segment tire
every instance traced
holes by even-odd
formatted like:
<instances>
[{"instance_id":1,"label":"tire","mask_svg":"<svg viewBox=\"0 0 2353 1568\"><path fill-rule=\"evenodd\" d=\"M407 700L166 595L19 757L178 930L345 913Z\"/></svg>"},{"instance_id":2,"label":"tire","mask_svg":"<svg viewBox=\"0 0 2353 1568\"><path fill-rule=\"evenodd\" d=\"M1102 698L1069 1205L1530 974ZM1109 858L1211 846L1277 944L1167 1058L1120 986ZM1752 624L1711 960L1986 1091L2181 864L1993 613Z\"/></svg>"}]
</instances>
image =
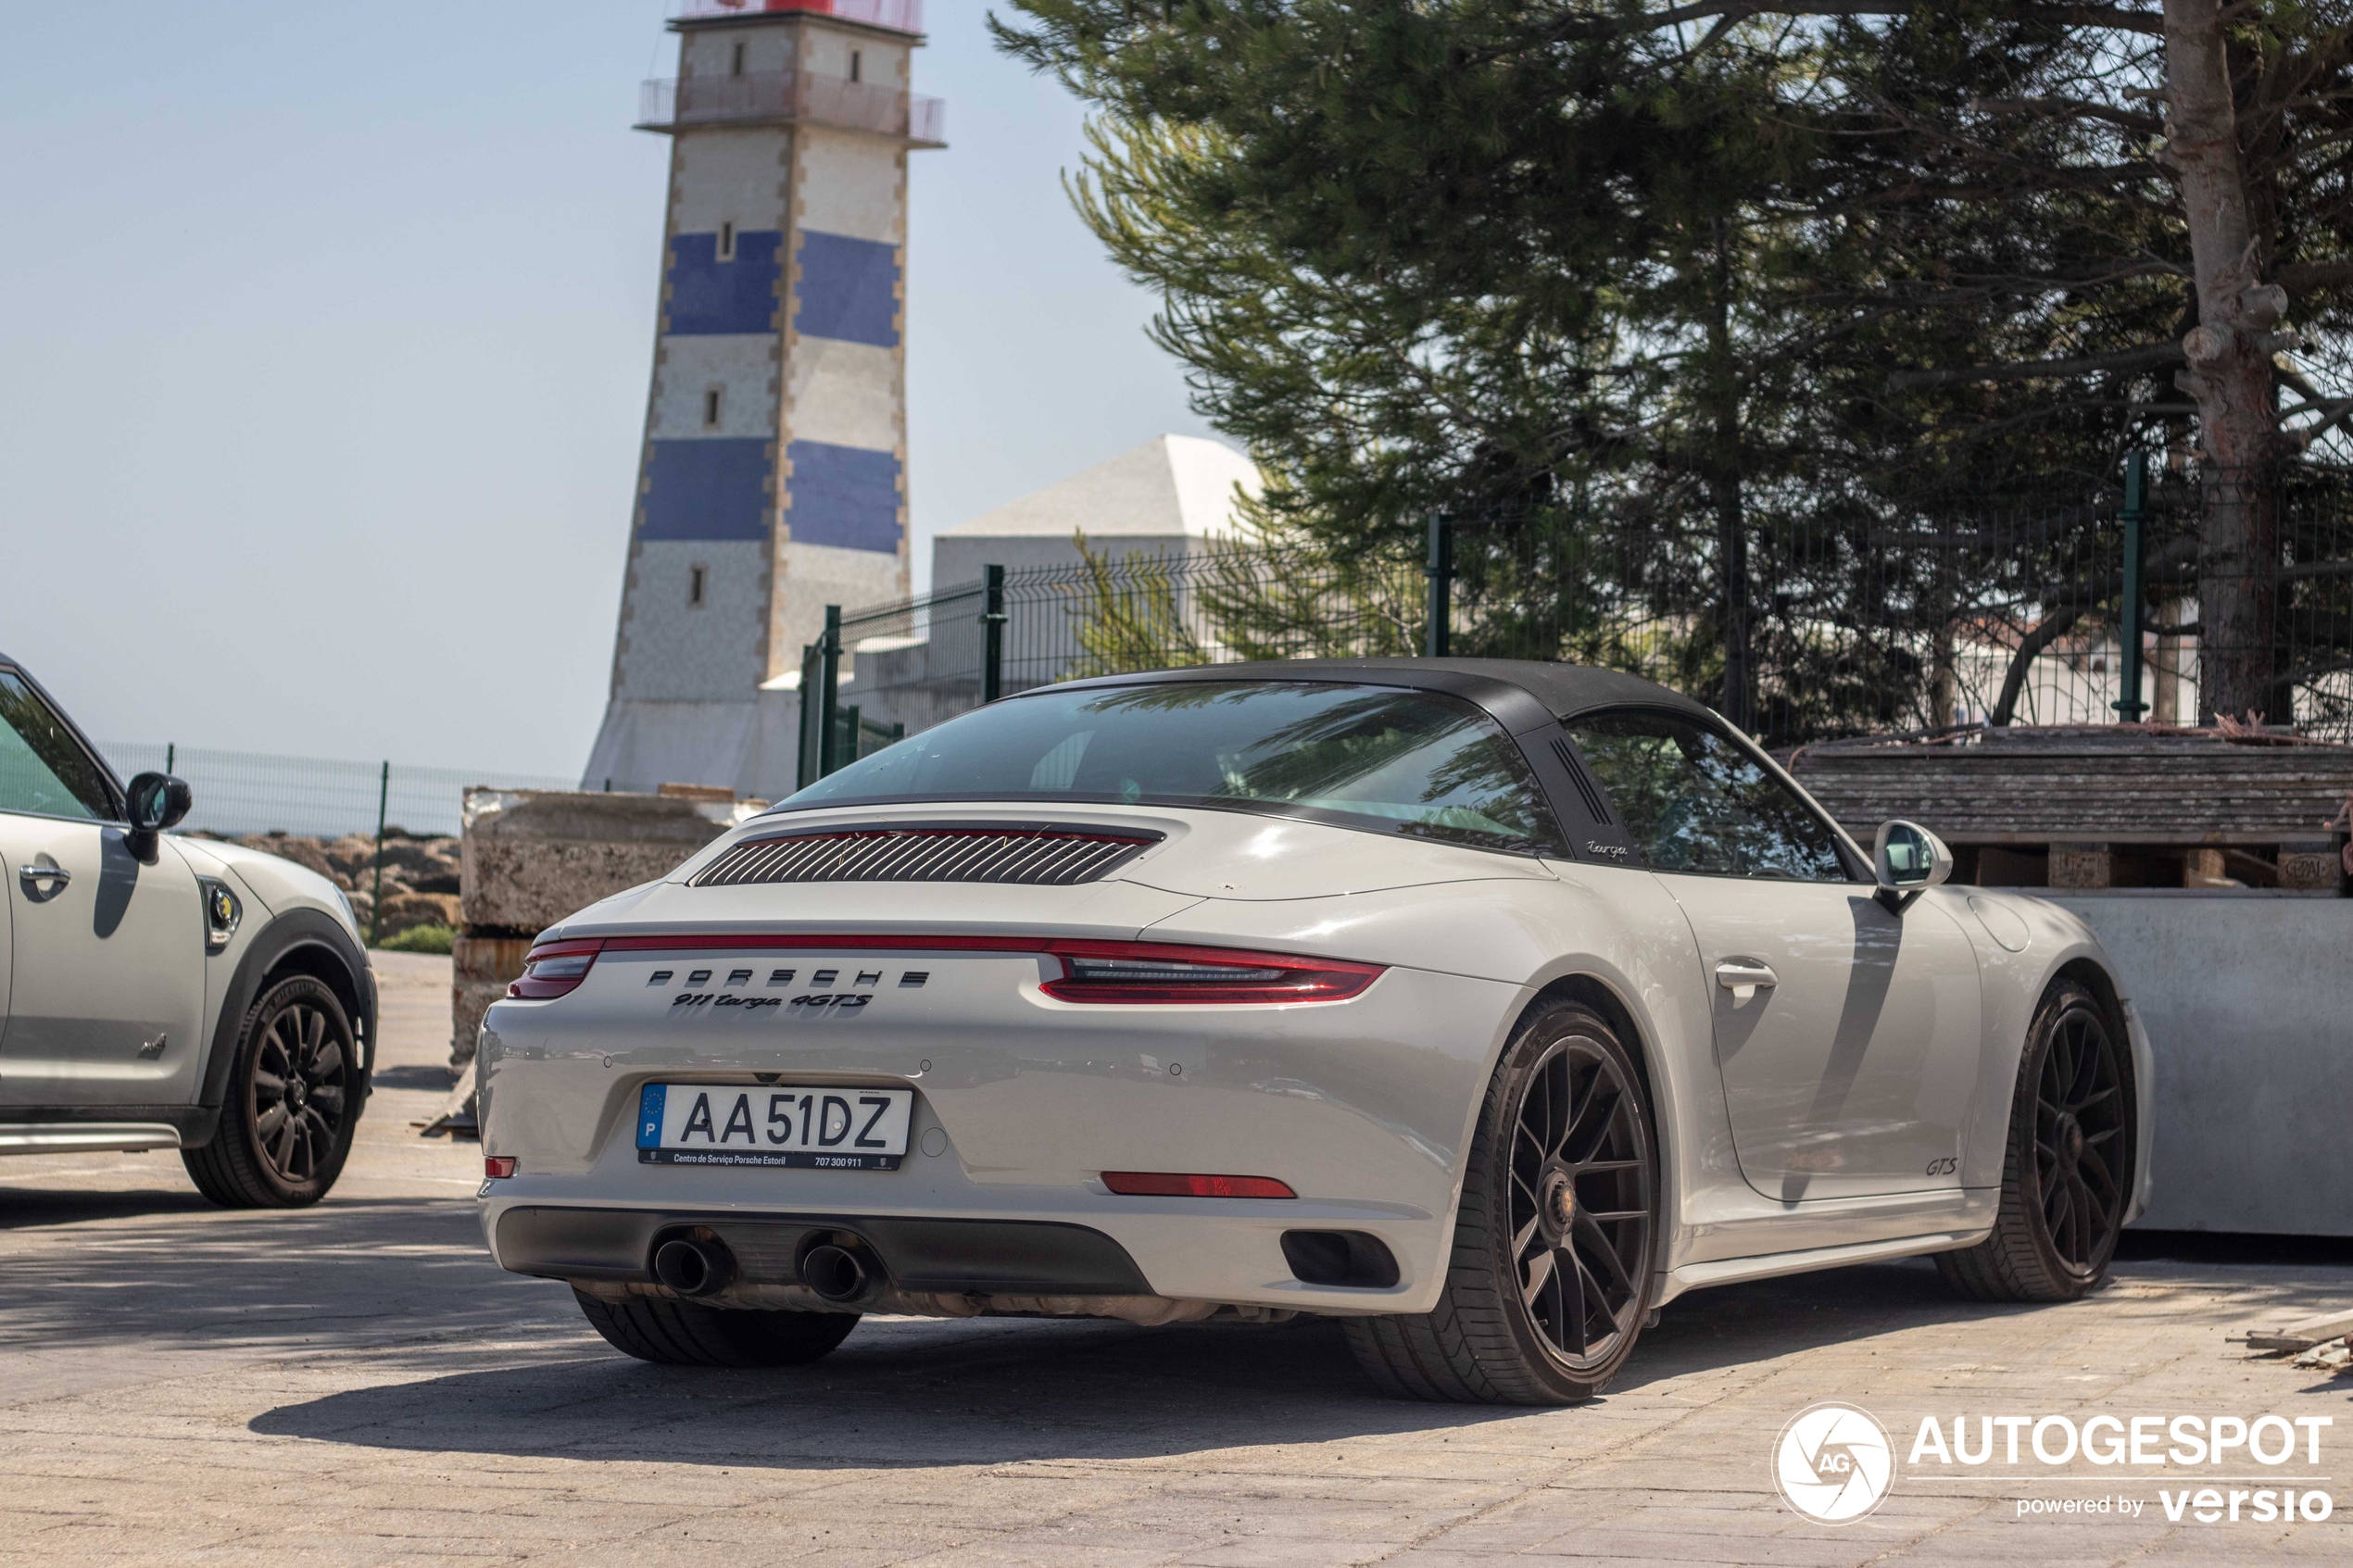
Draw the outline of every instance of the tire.
<instances>
[{"instance_id":1,"label":"tire","mask_svg":"<svg viewBox=\"0 0 2353 1568\"><path fill-rule=\"evenodd\" d=\"M1964 1293L1988 1301L2054 1302L2076 1299L2099 1286L2108 1273L2133 1189L2137 1145L2137 1095L2129 1044L2120 1023L2085 985L2065 980L2052 985L2035 1017L2020 1060L2008 1129L1999 1209L1993 1233L1978 1246L1935 1256L1944 1280Z\"/></svg>"},{"instance_id":2,"label":"tire","mask_svg":"<svg viewBox=\"0 0 2353 1568\"><path fill-rule=\"evenodd\" d=\"M1437 1401L1563 1406L1599 1394L1626 1361L1649 1312L1657 1223L1658 1168L1651 1106L1635 1062L1606 1021L1587 1007L1567 1002L1546 1006L1523 1025L1504 1053L1484 1099L1467 1159L1453 1247L1439 1302L1431 1312L1342 1320L1351 1348L1374 1382L1393 1397Z\"/></svg>"},{"instance_id":3,"label":"tire","mask_svg":"<svg viewBox=\"0 0 2353 1568\"><path fill-rule=\"evenodd\" d=\"M861 1321L856 1313L722 1309L685 1300L641 1297L612 1304L574 1289L575 1297L586 1319L611 1346L636 1359L663 1365L738 1368L781 1367L814 1361L834 1350Z\"/></svg>"},{"instance_id":4,"label":"tire","mask_svg":"<svg viewBox=\"0 0 2353 1568\"><path fill-rule=\"evenodd\" d=\"M251 1005L242 1021L220 1122L213 1138L201 1148L182 1150L182 1162L201 1193L214 1203L232 1208L295 1208L317 1203L333 1187L348 1156L364 1095L354 1033L342 1003L328 986L308 975L295 975L271 985Z\"/></svg>"}]
</instances>

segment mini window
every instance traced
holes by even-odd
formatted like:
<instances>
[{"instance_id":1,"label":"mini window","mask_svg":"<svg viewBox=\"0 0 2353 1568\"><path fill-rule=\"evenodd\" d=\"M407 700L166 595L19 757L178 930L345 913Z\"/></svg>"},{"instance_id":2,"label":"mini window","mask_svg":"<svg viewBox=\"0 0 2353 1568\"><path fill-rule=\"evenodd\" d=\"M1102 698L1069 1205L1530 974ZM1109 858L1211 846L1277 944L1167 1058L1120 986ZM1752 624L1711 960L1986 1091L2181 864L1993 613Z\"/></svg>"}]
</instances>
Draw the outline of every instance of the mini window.
<instances>
[{"instance_id":1,"label":"mini window","mask_svg":"<svg viewBox=\"0 0 2353 1568\"><path fill-rule=\"evenodd\" d=\"M704 608L707 602L708 569L702 565L694 565L689 568L688 580L687 603L691 608Z\"/></svg>"},{"instance_id":2,"label":"mini window","mask_svg":"<svg viewBox=\"0 0 2353 1568\"><path fill-rule=\"evenodd\" d=\"M717 429L721 423L723 408L723 388L714 385L705 391L703 402L703 424L706 429Z\"/></svg>"},{"instance_id":3,"label":"mini window","mask_svg":"<svg viewBox=\"0 0 2353 1568\"><path fill-rule=\"evenodd\" d=\"M732 220L723 222L719 236L716 254L719 259L727 260L734 258L736 248L736 231Z\"/></svg>"},{"instance_id":4,"label":"mini window","mask_svg":"<svg viewBox=\"0 0 2353 1568\"><path fill-rule=\"evenodd\" d=\"M737 42L733 44L730 74L737 78L746 74L747 65L747 43Z\"/></svg>"},{"instance_id":5,"label":"mini window","mask_svg":"<svg viewBox=\"0 0 2353 1568\"><path fill-rule=\"evenodd\" d=\"M862 56L861 51L851 50L849 57L849 80L852 82L860 82L862 79Z\"/></svg>"}]
</instances>

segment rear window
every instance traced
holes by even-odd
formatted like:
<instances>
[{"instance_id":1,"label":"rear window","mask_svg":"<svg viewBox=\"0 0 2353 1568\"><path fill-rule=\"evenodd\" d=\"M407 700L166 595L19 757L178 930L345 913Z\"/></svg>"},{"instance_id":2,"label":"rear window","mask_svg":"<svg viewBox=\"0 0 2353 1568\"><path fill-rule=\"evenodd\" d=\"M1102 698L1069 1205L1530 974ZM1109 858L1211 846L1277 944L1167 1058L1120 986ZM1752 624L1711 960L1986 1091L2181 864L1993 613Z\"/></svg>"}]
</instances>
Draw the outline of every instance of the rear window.
<instances>
[{"instance_id":1,"label":"rear window","mask_svg":"<svg viewBox=\"0 0 2353 1568\"><path fill-rule=\"evenodd\" d=\"M1477 707L1444 695L1354 684L1265 682L1189 682L1029 694L963 715L856 762L790 797L792 807L969 799L1143 804L1252 809L1326 821L1343 826L1521 852L1558 852L1558 831L1514 743Z\"/></svg>"}]
</instances>

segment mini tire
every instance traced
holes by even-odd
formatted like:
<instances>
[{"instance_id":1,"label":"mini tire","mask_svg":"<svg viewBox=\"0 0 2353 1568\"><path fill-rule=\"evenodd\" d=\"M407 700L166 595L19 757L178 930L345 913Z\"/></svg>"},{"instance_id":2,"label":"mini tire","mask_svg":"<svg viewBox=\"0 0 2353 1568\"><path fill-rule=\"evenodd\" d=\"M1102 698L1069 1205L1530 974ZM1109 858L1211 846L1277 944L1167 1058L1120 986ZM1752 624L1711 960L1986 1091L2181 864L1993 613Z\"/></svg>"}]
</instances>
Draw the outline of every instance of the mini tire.
<instances>
[{"instance_id":1,"label":"mini tire","mask_svg":"<svg viewBox=\"0 0 2353 1568\"><path fill-rule=\"evenodd\" d=\"M359 1055L348 1014L333 990L315 977L296 974L271 985L250 1006L241 1022L220 1122L210 1142L182 1151L183 1164L202 1194L216 1204L233 1208L302 1207L318 1202L333 1187L346 1160L364 1096Z\"/></svg>"},{"instance_id":2,"label":"mini tire","mask_svg":"<svg viewBox=\"0 0 2353 1568\"><path fill-rule=\"evenodd\" d=\"M575 1289L575 1297L585 1316L609 1344L635 1359L664 1365L734 1368L770 1368L808 1363L827 1355L846 1338L860 1320L856 1313L717 1308L692 1301L657 1298L636 1298L612 1303Z\"/></svg>"},{"instance_id":3,"label":"mini tire","mask_svg":"<svg viewBox=\"0 0 2353 1568\"><path fill-rule=\"evenodd\" d=\"M2048 991L2029 1032L2014 1092L1998 1213L1991 1236L1975 1247L1935 1256L1945 1281L1966 1294L1989 1301L2052 1302L2076 1299L2096 1288L2107 1275L2134 1186L2138 1125L2137 1090L2127 1035L2109 1008L2080 983L2060 980Z\"/></svg>"},{"instance_id":4,"label":"mini tire","mask_svg":"<svg viewBox=\"0 0 2353 1568\"><path fill-rule=\"evenodd\" d=\"M1560 1001L1544 1007L1523 1024L1503 1057L1483 1101L1467 1159L1451 1254L1438 1305L1428 1313L1344 1319L1344 1332L1362 1368L1393 1397L1437 1401L1565 1406L1601 1393L1628 1359L1649 1312L1655 1242L1658 1167L1651 1106L1638 1066L1607 1021L1583 1005Z\"/></svg>"}]
</instances>

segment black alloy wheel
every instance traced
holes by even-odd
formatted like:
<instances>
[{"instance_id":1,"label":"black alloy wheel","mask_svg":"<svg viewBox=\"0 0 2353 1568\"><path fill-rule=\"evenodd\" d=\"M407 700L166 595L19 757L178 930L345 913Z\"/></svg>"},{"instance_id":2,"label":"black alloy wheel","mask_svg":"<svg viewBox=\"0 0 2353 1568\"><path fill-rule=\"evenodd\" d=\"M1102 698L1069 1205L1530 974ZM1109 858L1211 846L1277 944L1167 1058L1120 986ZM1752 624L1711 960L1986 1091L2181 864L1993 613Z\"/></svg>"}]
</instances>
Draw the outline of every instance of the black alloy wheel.
<instances>
[{"instance_id":1,"label":"black alloy wheel","mask_svg":"<svg viewBox=\"0 0 2353 1568\"><path fill-rule=\"evenodd\" d=\"M1554 1042L1529 1073L1512 1135L1508 1210L1516 1283L1522 1308L1549 1349L1572 1372L1589 1374L1611 1361L1620 1338L1638 1331L1648 1266L1652 1200L1646 1131L1639 1123L1642 1104L1617 1058L1592 1038L1571 1035Z\"/></svg>"},{"instance_id":2,"label":"black alloy wheel","mask_svg":"<svg viewBox=\"0 0 2353 1568\"><path fill-rule=\"evenodd\" d=\"M361 1099L359 1054L349 1019L335 993L313 977L298 974L272 985L247 1010L219 1126L209 1145L183 1151L183 1161L202 1192L216 1202L233 1207L297 1207L315 1202L332 1187L348 1154Z\"/></svg>"},{"instance_id":3,"label":"black alloy wheel","mask_svg":"<svg viewBox=\"0 0 2353 1568\"><path fill-rule=\"evenodd\" d=\"M1452 1252L1438 1304L1431 1312L1345 1319L1343 1328L1361 1365L1386 1391L1400 1397L1453 1401L1554 1405L1579 1402L1600 1392L1626 1361L1649 1314L1656 1248L1658 1160L1647 1088L1633 1058L1605 1018L1581 1004L1554 1000L1530 1014L1507 1047L1488 1090L1466 1161Z\"/></svg>"},{"instance_id":4,"label":"black alloy wheel","mask_svg":"<svg viewBox=\"0 0 2353 1568\"><path fill-rule=\"evenodd\" d=\"M2047 993L2029 1032L2014 1094L2000 1202L1993 1233L1976 1247L1937 1255L1936 1262L1948 1283L1981 1299L2059 1302L2078 1298L2099 1286L2111 1261L2133 1191L2137 1147L2137 1087L2122 1026L2108 1004L2080 983L2061 980Z\"/></svg>"},{"instance_id":5,"label":"black alloy wheel","mask_svg":"<svg viewBox=\"0 0 2353 1568\"><path fill-rule=\"evenodd\" d=\"M2129 1196L2117 1178L2123 1166L2120 1141L2125 1130L2123 1076L2114 1038L2095 1009L2070 1006L2055 1021L2037 1084L2035 1147L2036 1190L2053 1248L2072 1271L2093 1271L2108 1262Z\"/></svg>"}]
</instances>

